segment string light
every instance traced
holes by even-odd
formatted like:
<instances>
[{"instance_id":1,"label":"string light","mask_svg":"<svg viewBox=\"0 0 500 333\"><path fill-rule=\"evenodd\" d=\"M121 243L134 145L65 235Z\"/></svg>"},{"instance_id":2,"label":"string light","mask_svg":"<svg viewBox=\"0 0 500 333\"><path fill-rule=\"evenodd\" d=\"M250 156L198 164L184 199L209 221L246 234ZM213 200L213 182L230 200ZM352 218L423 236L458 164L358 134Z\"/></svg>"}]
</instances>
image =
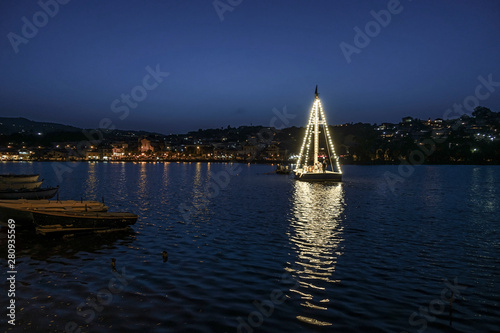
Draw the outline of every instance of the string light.
<instances>
[{"instance_id":1,"label":"string light","mask_svg":"<svg viewBox=\"0 0 500 333\"><path fill-rule=\"evenodd\" d=\"M306 130L306 135L304 136L304 140L301 149L297 162L297 168L299 168L301 164L302 158L304 155L304 149L307 142L310 142L310 137L312 133L313 120L314 108L316 103L314 103L310 113L310 118L309 116L308 124ZM306 159L309 154L309 145L307 145ZM308 164L306 160L304 160L304 164Z\"/></svg>"},{"instance_id":2,"label":"string light","mask_svg":"<svg viewBox=\"0 0 500 333\"><path fill-rule=\"evenodd\" d=\"M313 156L313 160L316 161L318 153L319 145L319 124L323 125L327 140L326 140L329 146L327 147L332 153L334 158L338 173L342 174L339 162L339 158L336 153L328 127L328 123L326 119L320 99L317 97L314 102L310 113L308 122L306 127L306 131L303 142L297 162L297 168L299 169L301 165L302 159L304 156L304 164L306 167L309 160L309 155L311 138L314 131L315 137L315 156Z\"/></svg>"}]
</instances>

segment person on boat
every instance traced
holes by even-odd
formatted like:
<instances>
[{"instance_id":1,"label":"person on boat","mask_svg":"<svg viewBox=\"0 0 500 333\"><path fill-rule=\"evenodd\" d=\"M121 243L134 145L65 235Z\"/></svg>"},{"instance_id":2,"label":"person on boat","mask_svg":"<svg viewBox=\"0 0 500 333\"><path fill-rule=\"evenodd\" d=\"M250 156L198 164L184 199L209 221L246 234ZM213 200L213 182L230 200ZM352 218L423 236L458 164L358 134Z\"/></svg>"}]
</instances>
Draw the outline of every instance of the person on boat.
<instances>
[{"instance_id":1,"label":"person on boat","mask_svg":"<svg viewBox=\"0 0 500 333\"><path fill-rule=\"evenodd\" d=\"M325 173L327 168L327 163L325 159L324 158L322 165L323 173Z\"/></svg>"}]
</instances>

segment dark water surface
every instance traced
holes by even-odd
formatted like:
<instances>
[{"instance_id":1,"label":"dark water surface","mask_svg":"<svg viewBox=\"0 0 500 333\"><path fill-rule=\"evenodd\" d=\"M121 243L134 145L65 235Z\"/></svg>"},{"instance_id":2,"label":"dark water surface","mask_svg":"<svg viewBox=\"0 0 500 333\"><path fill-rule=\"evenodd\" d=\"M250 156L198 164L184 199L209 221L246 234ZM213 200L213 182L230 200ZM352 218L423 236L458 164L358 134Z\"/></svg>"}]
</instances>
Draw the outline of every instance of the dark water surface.
<instances>
[{"instance_id":1,"label":"dark water surface","mask_svg":"<svg viewBox=\"0 0 500 333\"><path fill-rule=\"evenodd\" d=\"M1 163L0 172L40 173L48 186L60 184L60 199L105 200L111 210L131 211L141 216L130 232L52 239L17 230L16 326L6 325L7 283L2 290L2 327L13 332L79 331L88 332L471 332L500 332L500 166L422 166L399 173L398 166L344 166L344 183L330 185L299 182L282 175L269 174L275 167L266 165L185 163ZM1 261L5 276L7 269L7 228L0 230ZM162 250L169 252L168 262L162 260ZM111 268L111 258L116 258L116 273Z\"/></svg>"}]
</instances>

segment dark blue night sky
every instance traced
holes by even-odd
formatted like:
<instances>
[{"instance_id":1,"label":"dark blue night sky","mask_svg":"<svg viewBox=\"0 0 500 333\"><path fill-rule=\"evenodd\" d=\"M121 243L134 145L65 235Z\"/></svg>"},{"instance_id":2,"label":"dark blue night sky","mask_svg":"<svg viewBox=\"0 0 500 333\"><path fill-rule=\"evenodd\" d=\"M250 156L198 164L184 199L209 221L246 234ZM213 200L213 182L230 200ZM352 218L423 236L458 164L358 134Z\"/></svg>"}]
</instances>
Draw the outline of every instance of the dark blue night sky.
<instances>
[{"instance_id":1,"label":"dark blue night sky","mask_svg":"<svg viewBox=\"0 0 500 333\"><path fill-rule=\"evenodd\" d=\"M500 49L500 1L432 1L428 0L374 1L312 1L226 0L214 1L153 1L41 0L51 15L45 14L37 1L3 0L0 4L1 29L0 116L22 116L33 120L56 122L95 129L104 120L121 129L141 129L166 133L178 133L205 128L247 125L269 125L274 115L273 108L296 115L287 125L303 126L314 97L314 88L317 83L329 123L364 122L396 122L408 115L424 119L443 117L453 104L476 103L500 112ZM479 76L493 83L476 91L481 82ZM368 36L355 39L357 27ZM350 45L347 58L340 45ZM377 14L381 23L375 23Z\"/></svg>"}]
</instances>

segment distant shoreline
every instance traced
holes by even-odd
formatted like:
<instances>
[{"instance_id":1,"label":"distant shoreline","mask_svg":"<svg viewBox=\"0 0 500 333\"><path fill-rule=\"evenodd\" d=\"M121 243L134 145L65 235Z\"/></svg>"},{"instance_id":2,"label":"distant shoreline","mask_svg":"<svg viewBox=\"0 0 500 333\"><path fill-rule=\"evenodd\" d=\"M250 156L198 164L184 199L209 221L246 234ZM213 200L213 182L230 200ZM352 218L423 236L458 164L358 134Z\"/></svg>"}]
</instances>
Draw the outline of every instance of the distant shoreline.
<instances>
[{"instance_id":1,"label":"distant shoreline","mask_svg":"<svg viewBox=\"0 0 500 333\"><path fill-rule=\"evenodd\" d=\"M289 165L294 163L288 163L281 161L253 161L231 160L224 161L218 160L133 160L126 160L96 161L69 161L47 160L17 160L19 161L11 160L0 161L3 163L31 163L35 162L48 163L155 163L222 163L220 164L228 163L251 164L262 164L275 165L282 164ZM445 166L466 165L489 166L496 166L500 165L500 161L495 161L480 163L461 162L440 164L441 163L424 163L418 164L404 163L378 162L374 161L373 163L354 163L340 164L343 166L351 165L360 166L376 166L393 165L395 166L402 165L421 166L419 165L432 166L440 165Z\"/></svg>"}]
</instances>

